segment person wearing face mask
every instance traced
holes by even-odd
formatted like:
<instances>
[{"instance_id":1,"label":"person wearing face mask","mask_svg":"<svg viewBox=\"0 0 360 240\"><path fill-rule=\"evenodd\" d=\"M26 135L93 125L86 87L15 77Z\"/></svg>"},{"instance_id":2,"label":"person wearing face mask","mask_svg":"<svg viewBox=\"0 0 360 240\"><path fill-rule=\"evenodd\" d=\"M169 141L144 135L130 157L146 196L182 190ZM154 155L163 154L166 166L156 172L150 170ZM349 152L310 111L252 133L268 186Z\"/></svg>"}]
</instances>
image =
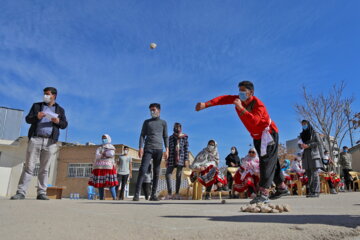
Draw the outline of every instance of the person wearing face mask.
<instances>
[{"instance_id":1,"label":"person wearing face mask","mask_svg":"<svg viewBox=\"0 0 360 240\"><path fill-rule=\"evenodd\" d=\"M259 191L257 197L252 200L251 203L268 202L269 200L269 195L272 182L275 182L276 186L276 193L270 198L275 199L284 196L289 195L289 191L284 183L284 178L281 172L281 169L278 157L278 146L279 140L278 129L275 123L271 119L264 104L258 98L254 96L254 86L252 82L248 81L243 81L238 84L239 90L239 95L226 95L217 97L209 101L197 103L195 110L198 111L214 106L223 105L234 104L237 113L240 119L253 138L255 148L260 155L260 176Z\"/></svg>"},{"instance_id":2,"label":"person wearing face mask","mask_svg":"<svg viewBox=\"0 0 360 240\"><path fill-rule=\"evenodd\" d=\"M349 172L352 171L352 156L348 151L348 147L344 145L343 150L340 154L340 158L339 163L343 170L343 173L345 181L345 185L348 191L351 191L352 181L352 180L351 176Z\"/></svg>"},{"instance_id":3,"label":"person wearing face mask","mask_svg":"<svg viewBox=\"0 0 360 240\"><path fill-rule=\"evenodd\" d=\"M116 188L116 192L118 192L118 188L120 187L119 200L124 200L124 196L125 188L127 184L129 177L131 180L132 176L132 157L128 155L129 151L129 147L125 146L124 145L123 154L119 156L118 163L117 175L119 184Z\"/></svg>"},{"instance_id":4,"label":"person wearing face mask","mask_svg":"<svg viewBox=\"0 0 360 240\"><path fill-rule=\"evenodd\" d=\"M226 165L229 167L239 167L241 163L241 161L238 155L238 152L236 147L234 146L232 147L231 148L231 152L225 159L226 161ZM231 173L229 172L227 172L227 176L228 186L229 189L232 189L233 182L233 178ZM230 194L232 194L231 191L229 191L230 197L235 197Z\"/></svg>"},{"instance_id":5,"label":"person wearing face mask","mask_svg":"<svg viewBox=\"0 0 360 240\"><path fill-rule=\"evenodd\" d=\"M246 192L249 198L255 198L258 187L259 181L259 158L255 148L251 148L248 153L248 155L243 158L241 165L237 172L235 173L234 178L234 190L241 193L242 192Z\"/></svg>"},{"instance_id":6,"label":"person wearing face mask","mask_svg":"<svg viewBox=\"0 0 360 240\"><path fill-rule=\"evenodd\" d=\"M166 172L166 180L168 192L168 198L172 198L172 194L171 177L174 169L176 168L176 194L174 198L176 200L180 199L179 193L181 182L182 171L183 167L189 165L189 147L188 136L182 132L182 125L179 123L175 123L173 131L175 132L170 136L169 141L169 157L166 162L167 169Z\"/></svg>"},{"instance_id":7,"label":"person wearing face mask","mask_svg":"<svg viewBox=\"0 0 360 240\"><path fill-rule=\"evenodd\" d=\"M323 152L320 135L315 131L311 125L306 119L301 122L303 130L300 135L301 141L302 143L298 146L304 150L302 156L302 165L305 170L306 174L308 178L308 186L309 192L306 196L312 198L319 197L320 191L320 184L319 171L323 166L321 159L323 159Z\"/></svg>"},{"instance_id":8,"label":"person wearing face mask","mask_svg":"<svg viewBox=\"0 0 360 240\"><path fill-rule=\"evenodd\" d=\"M40 167L38 177L37 200L49 200L46 193L47 189L49 168L52 160L56 157L56 153L58 150L57 142L59 138L60 129L64 129L67 127L68 123L66 118L64 109L56 102L57 93L57 89L52 87L48 87L43 90L44 94L43 101L33 104L26 118L26 122L31 125L28 134L29 141L27 149L26 161L20 178L17 191L15 195L11 197L11 200L19 200L25 198L28 187L33 175L36 163L40 161Z\"/></svg>"},{"instance_id":9,"label":"person wearing face mask","mask_svg":"<svg viewBox=\"0 0 360 240\"><path fill-rule=\"evenodd\" d=\"M140 193L142 184L144 179L144 175L148 170L152 158L153 161L153 181L151 195L149 201L160 201L156 195L156 194L160 171L160 166L163 155L165 159L167 159L169 154L169 140L168 135L167 124L165 120L160 119L160 104L156 103L152 103L149 107L151 116L151 118L144 121L141 132L139 143L139 158L142 159L138 177L134 196L133 201L139 201ZM166 150L164 154L163 153L163 143L165 146Z\"/></svg>"},{"instance_id":10,"label":"person wearing face mask","mask_svg":"<svg viewBox=\"0 0 360 240\"><path fill-rule=\"evenodd\" d=\"M96 151L95 157L95 161L93 165L93 169L88 184L89 185L93 186L99 190L99 194L100 200L104 200L104 188L109 186L113 200L116 200L116 187L118 184L116 169L115 164L115 147L111 143L111 137L107 134L102 135L102 145Z\"/></svg>"},{"instance_id":11,"label":"person wearing face mask","mask_svg":"<svg viewBox=\"0 0 360 240\"><path fill-rule=\"evenodd\" d=\"M206 187L205 200L210 200L210 193L213 185L216 184L217 186L217 191L228 190L223 188L227 183L225 176L219 171L218 166L220 158L217 148L217 143L213 140L209 140L207 147L202 150L195 158L193 162L190 167L190 168L194 170L190 178L194 181L197 179L200 183Z\"/></svg>"},{"instance_id":12,"label":"person wearing face mask","mask_svg":"<svg viewBox=\"0 0 360 240\"><path fill-rule=\"evenodd\" d=\"M322 158L323 167L318 171L325 173L325 179L328 183L330 190L330 194L337 194L337 192L335 188L336 182L336 173L332 172L332 167L334 163L331 158L329 153L328 150L325 150L323 154L323 160Z\"/></svg>"}]
</instances>

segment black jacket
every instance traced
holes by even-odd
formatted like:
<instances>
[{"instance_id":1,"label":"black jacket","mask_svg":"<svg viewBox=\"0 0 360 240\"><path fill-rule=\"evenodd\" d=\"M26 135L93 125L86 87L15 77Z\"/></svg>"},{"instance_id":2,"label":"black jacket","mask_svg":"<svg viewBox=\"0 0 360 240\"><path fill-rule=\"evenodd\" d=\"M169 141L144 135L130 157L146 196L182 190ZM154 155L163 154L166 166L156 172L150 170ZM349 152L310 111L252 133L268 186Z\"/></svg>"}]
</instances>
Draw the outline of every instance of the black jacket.
<instances>
[{"instance_id":1,"label":"black jacket","mask_svg":"<svg viewBox=\"0 0 360 240\"><path fill-rule=\"evenodd\" d=\"M37 116L38 113L42 111L45 104L44 102L39 102L33 104L28 114L25 119L28 124L31 124L28 134L29 139L37 134L36 133L37 126L40 121ZM59 137L59 129L64 129L67 127L68 123L66 118L64 109L59 105L56 103L54 104L55 108L55 113L59 115L58 117L60 121L59 120L59 124L52 123L53 127L52 136L51 134L50 138L56 141L58 141Z\"/></svg>"},{"instance_id":2,"label":"black jacket","mask_svg":"<svg viewBox=\"0 0 360 240\"><path fill-rule=\"evenodd\" d=\"M235 166L240 166L241 162L241 161L238 155L237 154L233 154L231 153L224 159L226 160L226 164L228 167L232 167L231 164L232 162L233 164L234 162Z\"/></svg>"}]
</instances>

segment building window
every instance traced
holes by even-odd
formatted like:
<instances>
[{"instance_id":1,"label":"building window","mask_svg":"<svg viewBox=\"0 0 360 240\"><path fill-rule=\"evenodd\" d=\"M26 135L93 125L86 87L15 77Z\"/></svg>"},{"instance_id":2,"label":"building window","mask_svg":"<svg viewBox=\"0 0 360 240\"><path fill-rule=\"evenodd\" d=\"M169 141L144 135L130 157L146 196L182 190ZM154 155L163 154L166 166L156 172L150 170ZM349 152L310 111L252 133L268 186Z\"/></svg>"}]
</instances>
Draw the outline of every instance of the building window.
<instances>
[{"instance_id":1,"label":"building window","mask_svg":"<svg viewBox=\"0 0 360 240\"><path fill-rule=\"evenodd\" d=\"M36 163L35 166L33 174L33 176L38 176L40 167L40 163Z\"/></svg>"},{"instance_id":2,"label":"building window","mask_svg":"<svg viewBox=\"0 0 360 240\"><path fill-rule=\"evenodd\" d=\"M69 164L68 167L68 177L75 178L81 178L86 177L84 178L90 177L92 170L92 168L93 164L89 163L82 163L80 164Z\"/></svg>"}]
</instances>

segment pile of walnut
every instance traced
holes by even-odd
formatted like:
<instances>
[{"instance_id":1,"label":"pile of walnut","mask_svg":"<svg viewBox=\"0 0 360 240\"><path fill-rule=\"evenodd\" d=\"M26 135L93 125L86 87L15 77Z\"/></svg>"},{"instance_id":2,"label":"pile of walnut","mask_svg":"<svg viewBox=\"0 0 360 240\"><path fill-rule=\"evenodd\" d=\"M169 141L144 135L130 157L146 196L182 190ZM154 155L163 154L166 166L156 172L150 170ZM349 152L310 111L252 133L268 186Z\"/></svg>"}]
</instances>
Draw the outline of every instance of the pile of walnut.
<instances>
[{"instance_id":1,"label":"pile of walnut","mask_svg":"<svg viewBox=\"0 0 360 240\"><path fill-rule=\"evenodd\" d=\"M282 205L276 205L270 204L258 203L256 204L251 204L241 208L240 210L243 212L258 213L275 213L290 212L290 207L288 204Z\"/></svg>"}]
</instances>

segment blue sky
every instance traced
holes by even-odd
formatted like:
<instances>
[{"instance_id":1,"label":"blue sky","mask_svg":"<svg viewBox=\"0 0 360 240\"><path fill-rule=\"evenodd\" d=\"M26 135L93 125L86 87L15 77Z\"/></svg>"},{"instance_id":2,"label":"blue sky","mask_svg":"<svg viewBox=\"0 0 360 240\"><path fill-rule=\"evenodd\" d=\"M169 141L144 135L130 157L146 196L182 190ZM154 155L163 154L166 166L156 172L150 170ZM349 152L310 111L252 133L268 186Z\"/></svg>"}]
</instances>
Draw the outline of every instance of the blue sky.
<instances>
[{"instance_id":1,"label":"blue sky","mask_svg":"<svg viewBox=\"0 0 360 240\"><path fill-rule=\"evenodd\" d=\"M162 106L162 118L167 120L170 133L174 122L182 122L184 130L190 137L191 151L195 154L204 147L210 138L218 141L221 159L224 159L231 146L238 146L241 155L245 155L252 140L231 106L211 108L198 113L194 111L195 104L223 94L238 94L237 85L240 80L252 80L255 85L255 94L265 103L272 118L280 128L280 141L284 142L297 136L301 129L293 105L301 101L301 86L305 85L315 94L329 89L331 85L343 81L347 84L346 95L357 97L352 109L359 111L360 69L360 1L242 1L238 0L158 1L136 1L132 0L112 1L11 1L1 0L0 17L0 106L24 109L26 114L33 103L42 99L42 89L47 86L56 86L59 92L58 103L65 108L69 122L68 141L84 143L88 141L98 143L103 133L110 133L115 144L123 143L136 148L142 123L149 116L148 105L152 102L160 102ZM24 121L21 134L27 135L28 126ZM157 42L157 50L149 50L150 42ZM59 140L65 140L64 130Z\"/></svg>"}]
</instances>

